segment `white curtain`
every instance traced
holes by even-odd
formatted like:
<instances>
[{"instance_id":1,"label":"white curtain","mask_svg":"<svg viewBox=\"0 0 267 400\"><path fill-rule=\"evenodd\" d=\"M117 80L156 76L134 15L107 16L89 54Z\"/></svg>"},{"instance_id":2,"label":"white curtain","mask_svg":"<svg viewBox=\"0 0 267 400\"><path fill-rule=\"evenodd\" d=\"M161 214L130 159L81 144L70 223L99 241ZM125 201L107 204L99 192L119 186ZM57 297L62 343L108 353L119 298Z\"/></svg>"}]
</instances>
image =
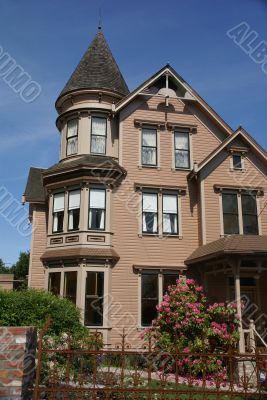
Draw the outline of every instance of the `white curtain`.
<instances>
[{"instance_id":1,"label":"white curtain","mask_svg":"<svg viewBox=\"0 0 267 400\"><path fill-rule=\"evenodd\" d=\"M72 138L71 138L67 140L67 155L69 155L76 154L78 151L78 138L77 136Z\"/></svg>"},{"instance_id":2,"label":"white curtain","mask_svg":"<svg viewBox=\"0 0 267 400\"><path fill-rule=\"evenodd\" d=\"M189 150L189 136L188 132L175 132L175 149L185 150Z\"/></svg>"},{"instance_id":3,"label":"white curtain","mask_svg":"<svg viewBox=\"0 0 267 400\"><path fill-rule=\"evenodd\" d=\"M102 136L106 136L106 128L107 122L105 118L95 117L93 117L92 120L92 134L95 135Z\"/></svg>"},{"instance_id":4,"label":"white curtain","mask_svg":"<svg viewBox=\"0 0 267 400\"><path fill-rule=\"evenodd\" d=\"M78 121L77 119L73 119L69 121L68 120L67 129L67 138L75 136L78 134Z\"/></svg>"},{"instance_id":5,"label":"white curtain","mask_svg":"<svg viewBox=\"0 0 267 400\"><path fill-rule=\"evenodd\" d=\"M146 232L153 232L153 233L157 232L157 213L158 209L157 198L157 194L149 193L143 193L143 231Z\"/></svg>"},{"instance_id":6,"label":"white curtain","mask_svg":"<svg viewBox=\"0 0 267 400\"><path fill-rule=\"evenodd\" d=\"M157 134L155 129L143 129L142 132L142 147L143 145L142 152L142 162L143 164L154 165L156 164L156 142L157 142L156 138L156 134Z\"/></svg>"},{"instance_id":7,"label":"white curtain","mask_svg":"<svg viewBox=\"0 0 267 400\"><path fill-rule=\"evenodd\" d=\"M105 154L106 150L105 148L106 146L106 137L104 136L98 136L92 135L91 140L91 152L94 153L101 154Z\"/></svg>"},{"instance_id":8,"label":"white curtain","mask_svg":"<svg viewBox=\"0 0 267 400\"><path fill-rule=\"evenodd\" d=\"M73 229L74 227L74 220L73 222L74 216L74 210L80 208L80 190L76 190L74 191L70 191L69 194L69 216L68 227L69 229Z\"/></svg>"}]
</instances>

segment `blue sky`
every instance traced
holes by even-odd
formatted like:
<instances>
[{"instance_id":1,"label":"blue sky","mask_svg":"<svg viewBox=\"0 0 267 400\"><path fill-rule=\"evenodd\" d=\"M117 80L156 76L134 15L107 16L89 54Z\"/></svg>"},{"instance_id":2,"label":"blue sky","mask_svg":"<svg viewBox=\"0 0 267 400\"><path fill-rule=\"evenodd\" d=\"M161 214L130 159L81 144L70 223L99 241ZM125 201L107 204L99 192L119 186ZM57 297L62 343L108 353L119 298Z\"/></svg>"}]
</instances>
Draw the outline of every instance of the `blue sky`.
<instances>
[{"instance_id":1,"label":"blue sky","mask_svg":"<svg viewBox=\"0 0 267 400\"><path fill-rule=\"evenodd\" d=\"M242 124L266 150L267 146L266 128L267 124L267 74L226 35L227 30L244 21L259 34L258 40L267 40L267 0L170 0L166 2L159 0L136 1L108 0L56 0L37 1L31 0L0 0L0 46L13 57L42 88L40 96L33 103L24 103L0 77L0 158L1 162L0 187L5 187L15 198L20 199L25 187L29 166L47 167L58 161L59 147L59 135L55 126L56 112L54 108L54 102L96 32L98 23L98 8L102 8L103 31L130 89L133 89L168 62L173 66L226 121L234 128ZM15 228L11 227L8 221L0 214L0 257L8 264L16 261L19 251L29 249L31 239L22 237Z\"/></svg>"}]
</instances>

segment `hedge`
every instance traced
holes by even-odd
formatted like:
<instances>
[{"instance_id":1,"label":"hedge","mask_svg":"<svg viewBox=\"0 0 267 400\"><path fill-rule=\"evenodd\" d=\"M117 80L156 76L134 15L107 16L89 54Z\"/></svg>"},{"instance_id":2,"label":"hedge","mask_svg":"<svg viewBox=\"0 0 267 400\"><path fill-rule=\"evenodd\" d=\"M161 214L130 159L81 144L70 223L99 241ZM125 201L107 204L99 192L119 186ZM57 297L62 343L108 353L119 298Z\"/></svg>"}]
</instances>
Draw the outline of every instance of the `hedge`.
<instances>
[{"instance_id":1,"label":"hedge","mask_svg":"<svg viewBox=\"0 0 267 400\"><path fill-rule=\"evenodd\" d=\"M84 334L86 330L80 322L80 311L73 303L66 299L60 298L48 292L32 289L28 289L20 291L0 291L0 326L35 326L38 328L42 328L49 316L51 321L48 334L58 336L64 332L68 332L72 334Z\"/></svg>"}]
</instances>

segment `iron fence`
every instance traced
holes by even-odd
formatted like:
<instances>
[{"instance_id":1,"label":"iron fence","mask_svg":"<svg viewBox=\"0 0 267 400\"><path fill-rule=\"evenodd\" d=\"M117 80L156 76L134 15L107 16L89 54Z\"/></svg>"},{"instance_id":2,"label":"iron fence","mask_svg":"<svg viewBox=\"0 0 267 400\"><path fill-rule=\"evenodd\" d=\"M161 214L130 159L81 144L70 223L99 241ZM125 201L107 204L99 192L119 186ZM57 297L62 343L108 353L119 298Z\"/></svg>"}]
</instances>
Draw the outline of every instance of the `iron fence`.
<instances>
[{"instance_id":1,"label":"iron fence","mask_svg":"<svg viewBox=\"0 0 267 400\"><path fill-rule=\"evenodd\" d=\"M121 343L115 346L104 346L101 342L101 337L96 333L95 340L78 342L67 334L61 343L56 345L51 339L46 337L44 329L40 334L38 348L38 360L36 370L36 379L33 394L34 400L45 399L113 399L181 399L185 400L202 399L237 399L267 399L266 383L267 355L258 351L254 354L240 354L236 352L204 354L187 352L170 354L156 348L150 340L140 348L133 348L129 345L125 334L121 334Z\"/></svg>"}]
</instances>

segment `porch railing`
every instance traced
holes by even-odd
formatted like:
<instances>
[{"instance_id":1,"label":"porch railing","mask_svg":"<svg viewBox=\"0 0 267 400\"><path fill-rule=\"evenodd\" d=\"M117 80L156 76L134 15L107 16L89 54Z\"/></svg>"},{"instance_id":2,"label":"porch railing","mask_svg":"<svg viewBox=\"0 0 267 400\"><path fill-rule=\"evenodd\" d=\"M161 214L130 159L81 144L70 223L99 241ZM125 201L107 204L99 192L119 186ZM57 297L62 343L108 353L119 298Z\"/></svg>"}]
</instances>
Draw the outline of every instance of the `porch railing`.
<instances>
[{"instance_id":1,"label":"porch railing","mask_svg":"<svg viewBox=\"0 0 267 400\"><path fill-rule=\"evenodd\" d=\"M263 347L267 349L267 344L263 338L261 336L257 330L255 324L254 320L250 320L249 323L249 328L247 329L243 329L243 333L245 338L245 341L246 351L255 353L257 346L257 341L260 342Z\"/></svg>"}]
</instances>

